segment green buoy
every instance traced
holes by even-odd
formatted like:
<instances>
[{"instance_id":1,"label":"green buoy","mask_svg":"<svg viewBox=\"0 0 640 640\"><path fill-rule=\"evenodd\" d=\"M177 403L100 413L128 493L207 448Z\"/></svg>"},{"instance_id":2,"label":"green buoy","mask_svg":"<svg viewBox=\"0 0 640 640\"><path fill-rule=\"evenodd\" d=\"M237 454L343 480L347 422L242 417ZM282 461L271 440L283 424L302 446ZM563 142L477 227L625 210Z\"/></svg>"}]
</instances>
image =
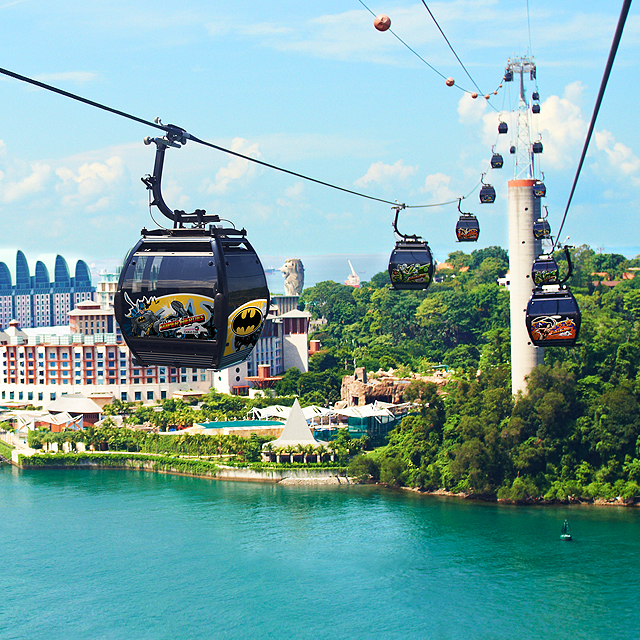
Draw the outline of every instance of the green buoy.
<instances>
[{"instance_id":1,"label":"green buoy","mask_svg":"<svg viewBox=\"0 0 640 640\"><path fill-rule=\"evenodd\" d=\"M566 541L570 541L573 539L572 538L568 521L566 518L562 526L562 530L561 532L560 539Z\"/></svg>"}]
</instances>

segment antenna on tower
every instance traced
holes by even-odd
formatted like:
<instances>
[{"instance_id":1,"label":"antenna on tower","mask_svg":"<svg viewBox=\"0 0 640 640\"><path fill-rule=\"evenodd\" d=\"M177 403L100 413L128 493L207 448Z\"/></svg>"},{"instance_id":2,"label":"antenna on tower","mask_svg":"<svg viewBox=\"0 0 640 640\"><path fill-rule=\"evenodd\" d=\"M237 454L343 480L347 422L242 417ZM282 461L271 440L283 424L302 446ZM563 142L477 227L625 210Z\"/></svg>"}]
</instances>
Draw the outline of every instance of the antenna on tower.
<instances>
[{"instance_id":1,"label":"antenna on tower","mask_svg":"<svg viewBox=\"0 0 640 640\"><path fill-rule=\"evenodd\" d=\"M536 65L533 57L526 56L508 58L504 76L514 78L518 73L520 82L515 148L514 179L533 179L535 175L534 157L531 140L531 129L530 122L531 112L527 98L525 77L527 73L530 81L536 81Z\"/></svg>"}]
</instances>

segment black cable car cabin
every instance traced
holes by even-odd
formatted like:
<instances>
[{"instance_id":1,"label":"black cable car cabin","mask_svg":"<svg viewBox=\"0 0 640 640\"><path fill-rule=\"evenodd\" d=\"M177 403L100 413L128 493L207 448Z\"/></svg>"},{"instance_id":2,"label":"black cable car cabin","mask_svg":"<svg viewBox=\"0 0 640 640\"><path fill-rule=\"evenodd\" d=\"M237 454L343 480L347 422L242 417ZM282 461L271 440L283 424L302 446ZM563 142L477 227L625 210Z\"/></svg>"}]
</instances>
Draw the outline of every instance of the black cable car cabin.
<instances>
[{"instance_id":1,"label":"black cable car cabin","mask_svg":"<svg viewBox=\"0 0 640 640\"><path fill-rule=\"evenodd\" d=\"M505 82L509 82L513 81L513 74L512 70L508 69L506 69L503 78Z\"/></svg>"},{"instance_id":2,"label":"black cable car cabin","mask_svg":"<svg viewBox=\"0 0 640 640\"><path fill-rule=\"evenodd\" d=\"M268 311L269 294L264 270L254 250L244 236L234 230L214 228L210 230L177 229L167 232L143 231L143 236L130 253L123 266L114 303L116 316L125 341L137 362L146 365L223 369L243 361L248 358L260 335Z\"/></svg>"},{"instance_id":3,"label":"black cable car cabin","mask_svg":"<svg viewBox=\"0 0 640 640\"><path fill-rule=\"evenodd\" d=\"M420 290L427 289L431 283L433 276L433 259L428 243L419 239L404 239L397 242L389 260L388 270L393 288L397 290Z\"/></svg>"},{"instance_id":4,"label":"black cable car cabin","mask_svg":"<svg viewBox=\"0 0 640 640\"><path fill-rule=\"evenodd\" d=\"M504 134L508 133L508 126L506 122L500 121L498 127L498 133L500 134Z\"/></svg>"},{"instance_id":5,"label":"black cable car cabin","mask_svg":"<svg viewBox=\"0 0 640 640\"><path fill-rule=\"evenodd\" d=\"M169 209L162 197L160 187L165 147L185 145L190 134L172 125L165 126L156 120L167 132L165 138L145 139L146 144L154 142L157 148L154 175L142 179L153 194L152 204L175 223L173 229L142 230L142 237L125 259L114 300L115 314L124 339L138 366L153 365L181 367L222 369L246 360L259 339L269 308L269 293L265 274L257 254L248 241L244 229L223 228L205 224L220 221L217 215L206 215L202 209L191 213Z\"/></svg>"},{"instance_id":6,"label":"black cable car cabin","mask_svg":"<svg viewBox=\"0 0 640 640\"><path fill-rule=\"evenodd\" d=\"M546 195L546 187L543 181L537 181L532 187L532 191L534 196L538 198L545 197Z\"/></svg>"},{"instance_id":7,"label":"black cable car cabin","mask_svg":"<svg viewBox=\"0 0 640 640\"><path fill-rule=\"evenodd\" d=\"M407 235L399 232L397 225L400 210L404 209L404 205L394 206L395 212L395 217L392 224L394 233L402 238L396 242L395 247L391 254L388 267L388 271L393 289L398 290L420 290L427 289L432 282L434 267L433 259L428 243L416 235Z\"/></svg>"},{"instance_id":8,"label":"black cable car cabin","mask_svg":"<svg viewBox=\"0 0 640 640\"><path fill-rule=\"evenodd\" d=\"M484 204L489 203L494 203L496 198L496 193L494 188L492 185L483 183L482 187L479 194L480 203Z\"/></svg>"},{"instance_id":9,"label":"black cable car cabin","mask_svg":"<svg viewBox=\"0 0 640 640\"><path fill-rule=\"evenodd\" d=\"M479 239L480 228L476 216L469 214L462 214L456 224L456 237L459 242L475 242Z\"/></svg>"},{"instance_id":10,"label":"black cable car cabin","mask_svg":"<svg viewBox=\"0 0 640 640\"><path fill-rule=\"evenodd\" d=\"M504 160L502 155L498 153L494 153L492 156L490 163L491 164L491 168L495 169L499 169L503 167L504 161Z\"/></svg>"},{"instance_id":11,"label":"black cable car cabin","mask_svg":"<svg viewBox=\"0 0 640 640\"><path fill-rule=\"evenodd\" d=\"M516 153L516 149L515 145L511 145L509 151L512 155Z\"/></svg>"},{"instance_id":12,"label":"black cable car cabin","mask_svg":"<svg viewBox=\"0 0 640 640\"><path fill-rule=\"evenodd\" d=\"M581 314L574 296L568 289L559 289L555 291L534 290L527 305L525 322L530 339L533 344L540 347L561 346L574 346L579 335L581 320Z\"/></svg>"},{"instance_id":13,"label":"black cable car cabin","mask_svg":"<svg viewBox=\"0 0 640 640\"><path fill-rule=\"evenodd\" d=\"M539 93L536 91L535 90L532 94L532 100L537 101L535 102L539 101Z\"/></svg>"},{"instance_id":14,"label":"black cable car cabin","mask_svg":"<svg viewBox=\"0 0 640 640\"><path fill-rule=\"evenodd\" d=\"M574 346L578 338L581 321L581 314L576 300L572 293L563 286L572 274L572 265L569 248L565 246L565 251L568 267L568 273L561 281L558 266L552 256L542 256L535 261L532 268L532 277L536 286L527 305L525 321L528 333L532 343L536 346ZM544 290L543 285L555 285L558 289L550 290Z\"/></svg>"},{"instance_id":15,"label":"black cable car cabin","mask_svg":"<svg viewBox=\"0 0 640 640\"><path fill-rule=\"evenodd\" d=\"M531 108L533 114L539 114L540 112L540 105L536 103L534 103Z\"/></svg>"},{"instance_id":16,"label":"black cable car cabin","mask_svg":"<svg viewBox=\"0 0 640 640\"><path fill-rule=\"evenodd\" d=\"M541 218L534 222L533 227L533 234L535 239L541 239L550 238L551 234L551 228L549 222Z\"/></svg>"},{"instance_id":17,"label":"black cable car cabin","mask_svg":"<svg viewBox=\"0 0 640 640\"><path fill-rule=\"evenodd\" d=\"M532 147L532 151L534 154L538 154L543 152L543 146L541 141L537 141L533 143Z\"/></svg>"}]
</instances>

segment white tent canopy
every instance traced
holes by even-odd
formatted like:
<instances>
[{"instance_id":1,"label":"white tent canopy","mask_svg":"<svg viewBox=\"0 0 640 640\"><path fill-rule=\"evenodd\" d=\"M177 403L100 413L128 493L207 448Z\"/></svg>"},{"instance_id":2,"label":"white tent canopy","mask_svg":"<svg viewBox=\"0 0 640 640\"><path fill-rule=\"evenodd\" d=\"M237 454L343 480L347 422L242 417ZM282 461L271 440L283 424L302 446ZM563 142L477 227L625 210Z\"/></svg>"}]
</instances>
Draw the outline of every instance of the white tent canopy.
<instances>
[{"instance_id":1,"label":"white tent canopy","mask_svg":"<svg viewBox=\"0 0 640 640\"><path fill-rule=\"evenodd\" d=\"M290 446L304 446L311 445L316 446L328 443L316 439L313 435L308 425L298 400L296 399L293 406L290 411L282 433L280 437L274 441L265 444L264 447L271 445L273 448Z\"/></svg>"}]
</instances>

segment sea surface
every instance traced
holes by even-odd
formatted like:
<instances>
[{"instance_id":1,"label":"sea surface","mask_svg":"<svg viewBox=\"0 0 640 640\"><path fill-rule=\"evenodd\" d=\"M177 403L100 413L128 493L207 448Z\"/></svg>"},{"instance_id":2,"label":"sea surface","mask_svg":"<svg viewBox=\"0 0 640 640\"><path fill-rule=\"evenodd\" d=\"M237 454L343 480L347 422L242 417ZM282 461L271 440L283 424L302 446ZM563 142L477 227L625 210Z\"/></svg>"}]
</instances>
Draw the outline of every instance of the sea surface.
<instances>
[{"instance_id":1,"label":"sea surface","mask_svg":"<svg viewBox=\"0 0 640 640\"><path fill-rule=\"evenodd\" d=\"M382 638L509 638L638 638L640 579L640 510L610 507L515 507L426 496L372 486L286 486L233 482L136 472L101 470L22 470L0 466L0 639L107 638L271 638L357 639ZM563 520L568 517L575 541L561 543L559 536Z\"/></svg>"}]
</instances>

